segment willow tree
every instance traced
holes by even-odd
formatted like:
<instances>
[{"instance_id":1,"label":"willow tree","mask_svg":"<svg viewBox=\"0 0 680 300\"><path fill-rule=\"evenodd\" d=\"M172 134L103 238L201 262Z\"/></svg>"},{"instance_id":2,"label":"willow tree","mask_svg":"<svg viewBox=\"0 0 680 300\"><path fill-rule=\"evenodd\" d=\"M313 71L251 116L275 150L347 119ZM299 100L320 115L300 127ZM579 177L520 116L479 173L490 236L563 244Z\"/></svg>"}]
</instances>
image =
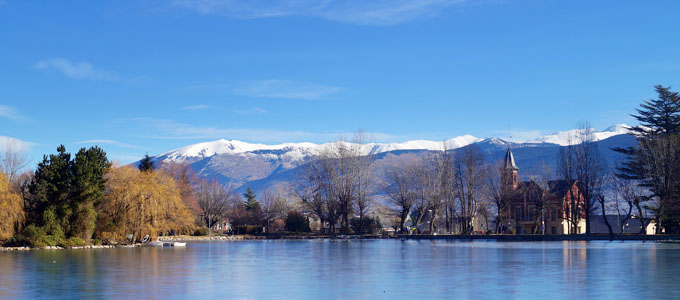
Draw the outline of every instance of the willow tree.
<instances>
[{"instance_id":1,"label":"willow tree","mask_svg":"<svg viewBox=\"0 0 680 300\"><path fill-rule=\"evenodd\" d=\"M181 200L180 191L172 177L164 172L155 172L141 171L128 167L122 167L111 170L107 176L106 191L104 199L99 207L99 223L97 235L103 239L120 241L132 234L131 241L140 241L148 234L152 239L161 234L171 232L180 233L189 232L193 226L193 218L191 212Z\"/></svg>"},{"instance_id":2,"label":"willow tree","mask_svg":"<svg viewBox=\"0 0 680 300\"><path fill-rule=\"evenodd\" d=\"M19 230L20 230L25 218L23 206L23 199L19 194L12 191L8 176L1 172L0 173L0 241L5 240L11 237Z\"/></svg>"}]
</instances>

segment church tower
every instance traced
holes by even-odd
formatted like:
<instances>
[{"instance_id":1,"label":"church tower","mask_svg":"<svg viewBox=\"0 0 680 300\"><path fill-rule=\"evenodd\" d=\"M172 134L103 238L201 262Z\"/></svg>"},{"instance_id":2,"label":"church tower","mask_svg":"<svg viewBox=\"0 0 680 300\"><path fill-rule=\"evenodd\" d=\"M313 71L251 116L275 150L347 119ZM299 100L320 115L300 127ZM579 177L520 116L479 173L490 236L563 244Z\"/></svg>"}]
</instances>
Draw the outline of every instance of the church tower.
<instances>
[{"instance_id":1,"label":"church tower","mask_svg":"<svg viewBox=\"0 0 680 300\"><path fill-rule=\"evenodd\" d=\"M519 169L515 163L513 154L508 147L503 164L501 168L501 184L503 188L511 188L512 190L516 190L518 185L518 171Z\"/></svg>"}]
</instances>

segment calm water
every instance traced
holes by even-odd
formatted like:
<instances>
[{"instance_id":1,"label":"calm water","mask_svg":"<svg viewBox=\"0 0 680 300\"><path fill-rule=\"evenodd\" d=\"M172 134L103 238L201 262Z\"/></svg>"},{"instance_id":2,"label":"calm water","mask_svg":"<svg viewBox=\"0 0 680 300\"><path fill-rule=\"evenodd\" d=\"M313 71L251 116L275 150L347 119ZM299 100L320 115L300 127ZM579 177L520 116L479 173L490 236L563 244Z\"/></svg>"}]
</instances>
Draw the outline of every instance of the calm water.
<instances>
[{"instance_id":1,"label":"calm water","mask_svg":"<svg viewBox=\"0 0 680 300\"><path fill-rule=\"evenodd\" d=\"M541 298L599 299L603 298L636 299L663 298L680 300L680 244L665 244L649 242L571 242L411 241L388 240L348 241L312 240L308 241L256 241L193 243L184 248L83 249L75 250L42 250L22 252L0 252L0 298L146 298L241 299L428 299Z\"/></svg>"}]
</instances>

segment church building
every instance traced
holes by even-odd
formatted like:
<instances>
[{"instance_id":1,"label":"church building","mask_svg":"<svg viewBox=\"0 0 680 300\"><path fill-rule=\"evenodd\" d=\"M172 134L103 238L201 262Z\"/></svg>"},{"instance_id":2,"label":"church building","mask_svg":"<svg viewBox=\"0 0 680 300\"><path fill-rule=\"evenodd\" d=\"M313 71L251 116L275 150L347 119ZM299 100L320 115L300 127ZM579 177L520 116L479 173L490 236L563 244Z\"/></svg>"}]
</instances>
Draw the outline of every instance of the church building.
<instances>
[{"instance_id":1,"label":"church building","mask_svg":"<svg viewBox=\"0 0 680 300\"><path fill-rule=\"evenodd\" d=\"M568 234L573 231L580 233L585 233L585 214L583 210L584 202L578 191L578 182L574 181L570 183L564 180L533 180L518 182L518 175L519 167L516 165L512 151L508 148L501 169L501 193L505 204L502 210L502 221L501 228L504 233L529 234ZM572 195L578 199L571 202ZM572 207L579 208L572 212Z\"/></svg>"}]
</instances>

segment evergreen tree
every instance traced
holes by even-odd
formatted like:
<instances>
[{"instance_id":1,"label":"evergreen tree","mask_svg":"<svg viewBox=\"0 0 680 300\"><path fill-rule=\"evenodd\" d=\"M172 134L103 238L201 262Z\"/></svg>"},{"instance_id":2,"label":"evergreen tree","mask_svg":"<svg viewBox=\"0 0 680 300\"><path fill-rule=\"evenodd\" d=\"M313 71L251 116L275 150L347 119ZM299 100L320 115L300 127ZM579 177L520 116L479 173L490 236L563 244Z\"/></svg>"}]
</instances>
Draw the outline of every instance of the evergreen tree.
<instances>
[{"instance_id":1,"label":"evergreen tree","mask_svg":"<svg viewBox=\"0 0 680 300\"><path fill-rule=\"evenodd\" d=\"M139 163L138 165L138 169L141 171L145 172L146 171L152 171L155 169L154 160L153 162L151 158L147 153Z\"/></svg>"},{"instance_id":2,"label":"evergreen tree","mask_svg":"<svg viewBox=\"0 0 680 300\"><path fill-rule=\"evenodd\" d=\"M66 152L65 146L61 145L57 148L57 154L44 155L42 162L38 163L34 178L29 188L33 197L31 205L31 222L42 228L47 235L51 235L56 239L63 239L69 230L69 222L72 212L69 202L69 193L72 183L73 177L71 171L71 154Z\"/></svg>"},{"instance_id":3,"label":"evergreen tree","mask_svg":"<svg viewBox=\"0 0 680 300\"><path fill-rule=\"evenodd\" d=\"M104 175L111 165L107 158L106 153L100 148L96 146L89 149L82 148L76 155L72 165L74 177L71 200L71 208L74 213L71 219L71 230L70 235L79 237L85 240L89 240L93 233L95 228L96 214L95 205L100 201L103 194L106 181Z\"/></svg>"},{"instance_id":4,"label":"evergreen tree","mask_svg":"<svg viewBox=\"0 0 680 300\"><path fill-rule=\"evenodd\" d=\"M97 201L102 197L105 181L103 176L105 171L110 165L103 150L98 147L93 147L89 149L82 148L77 154L74 160L71 160L71 154L67 152L64 146L60 145L57 149L58 153L44 156L43 161L39 163L32 181L29 187L32 197L29 206L29 222L49 237L50 241L57 242L70 237L78 237L86 240L90 238L94 230L96 212L94 208Z\"/></svg>"},{"instance_id":5,"label":"evergreen tree","mask_svg":"<svg viewBox=\"0 0 680 300\"><path fill-rule=\"evenodd\" d=\"M637 110L637 115L631 115L639 121L640 125L632 128L638 142L636 146L625 148L614 148L614 150L624 155L625 159L617 170L617 176L624 179L631 179L639 181L641 185L650 190L654 196L646 199L657 198L657 204L653 209L658 223L666 229L668 233L680 231L678 225L680 221L680 126L680 98L677 92L672 92L669 87L658 85L654 87L659 99L653 99L643 102Z\"/></svg>"},{"instance_id":6,"label":"evergreen tree","mask_svg":"<svg viewBox=\"0 0 680 300\"><path fill-rule=\"evenodd\" d=\"M248 185L246 193L243 193L243 195L246 199L244 202L245 207L247 211L259 210L260 206L259 202L256 200L256 196L249 186Z\"/></svg>"},{"instance_id":7,"label":"evergreen tree","mask_svg":"<svg viewBox=\"0 0 680 300\"><path fill-rule=\"evenodd\" d=\"M669 87L665 87L658 85L654 87L658 95L658 99L651 99L642 103L639 109L636 109L638 115L631 115L641 123L631 129L635 132L644 135L655 134L659 135L676 134L680 133L680 98L677 92L672 92Z\"/></svg>"}]
</instances>

